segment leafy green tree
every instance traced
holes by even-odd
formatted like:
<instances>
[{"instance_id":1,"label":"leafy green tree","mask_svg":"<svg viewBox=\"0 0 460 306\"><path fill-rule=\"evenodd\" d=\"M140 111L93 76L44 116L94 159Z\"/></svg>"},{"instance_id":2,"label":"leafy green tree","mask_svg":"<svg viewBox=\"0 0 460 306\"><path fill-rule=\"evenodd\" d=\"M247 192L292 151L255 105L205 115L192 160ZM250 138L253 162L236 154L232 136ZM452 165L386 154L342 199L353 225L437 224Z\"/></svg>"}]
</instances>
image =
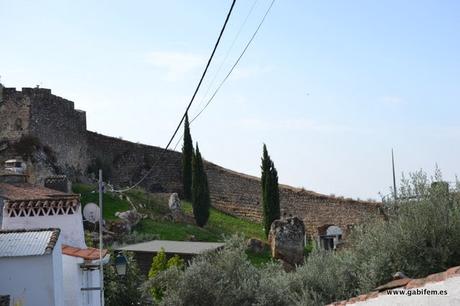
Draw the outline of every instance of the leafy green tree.
<instances>
[{"instance_id":1,"label":"leafy green tree","mask_svg":"<svg viewBox=\"0 0 460 306\"><path fill-rule=\"evenodd\" d=\"M265 233L268 237L269 230L271 225L273 221L280 218L280 200L279 195L278 176L277 171L272 160L269 155L265 143L263 149L262 163L261 168L262 172L261 176L262 192L263 220Z\"/></svg>"},{"instance_id":2,"label":"leafy green tree","mask_svg":"<svg viewBox=\"0 0 460 306\"><path fill-rule=\"evenodd\" d=\"M186 114L184 125L184 139L182 151L182 157L183 179L183 196L185 200L191 201L192 197L192 170L193 148L193 144L189 125L188 114Z\"/></svg>"},{"instance_id":3,"label":"leafy green tree","mask_svg":"<svg viewBox=\"0 0 460 306\"><path fill-rule=\"evenodd\" d=\"M196 148L196 152L195 152L192 165L193 165L192 196L192 202L193 212L197 226L203 227L207 222L209 218L210 210L210 196L208 182L206 172L205 174L202 158L197 143Z\"/></svg>"},{"instance_id":4,"label":"leafy green tree","mask_svg":"<svg viewBox=\"0 0 460 306\"><path fill-rule=\"evenodd\" d=\"M177 254L172 257L168 260L167 259L165 252L163 248L159 251L156 256L154 256L152 260L152 264L148 274L148 278L151 279L155 278L161 271L164 271L171 267L184 268L184 263L183 259L178 256ZM150 293L155 300L159 301L162 299L163 295L164 288L158 286L150 288Z\"/></svg>"},{"instance_id":5,"label":"leafy green tree","mask_svg":"<svg viewBox=\"0 0 460 306\"><path fill-rule=\"evenodd\" d=\"M145 280L145 278L140 271L132 253L126 253L125 256L127 260L127 270L125 276L119 276L115 270L114 263L106 265L104 265L104 293L105 305L116 306L147 305L148 301L143 296L143 292L141 291L141 287ZM110 257L113 261L117 256L112 252Z\"/></svg>"}]
</instances>

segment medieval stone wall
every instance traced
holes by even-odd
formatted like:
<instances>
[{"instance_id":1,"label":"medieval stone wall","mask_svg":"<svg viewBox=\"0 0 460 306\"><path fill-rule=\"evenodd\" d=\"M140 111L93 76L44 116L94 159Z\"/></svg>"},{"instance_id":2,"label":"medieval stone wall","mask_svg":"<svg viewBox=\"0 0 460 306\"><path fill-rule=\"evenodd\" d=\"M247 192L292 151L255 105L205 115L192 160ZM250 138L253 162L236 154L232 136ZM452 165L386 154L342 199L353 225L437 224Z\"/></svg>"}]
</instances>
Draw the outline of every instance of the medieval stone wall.
<instances>
[{"instance_id":1,"label":"medieval stone wall","mask_svg":"<svg viewBox=\"0 0 460 306\"><path fill-rule=\"evenodd\" d=\"M118 186L129 186L137 182L150 171L147 177L140 186L152 192L182 192L182 175L181 154L174 151L166 151L160 161L159 159L163 151L161 148L131 142L112 137L102 135L88 131L87 136L89 157L92 163L97 158L105 164L109 165L111 172L110 179L112 183ZM152 166L155 166L151 172Z\"/></svg>"},{"instance_id":2,"label":"medieval stone wall","mask_svg":"<svg viewBox=\"0 0 460 306\"><path fill-rule=\"evenodd\" d=\"M3 88L2 92L2 96L0 100L0 141L7 140L18 140L23 134L28 133L30 116L30 97L18 91L14 88Z\"/></svg>"},{"instance_id":3,"label":"medieval stone wall","mask_svg":"<svg viewBox=\"0 0 460 306\"><path fill-rule=\"evenodd\" d=\"M49 89L25 88L20 92L10 88L3 88L3 100L0 104L0 139L17 140L23 135L30 134L39 138L42 143L48 145L53 149L64 172L72 178L86 174L90 166L98 161L110 169L109 181L118 187L130 186L149 173L140 186L152 192L175 192L182 193L181 153L173 151L165 151L162 160L158 161L163 149L114 138L87 131L85 113L74 109L74 102L52 95ZM311 236L317 236L328 225L336 225L346 233L348 228L371 217L380 215L379 204L327 196L313 192L294 188L289 186L280 185L280 193L282 214L298 216L304 220L307 232ZM251 220L258 221L262 219L260 179L232 171L206 161L205 167L208 177L212 203L218 209L233 215Z\"/></svg>"},{"instance_id":4,"label":"medieval stone wall","mask_svg":"<svg viewBox=\"0 0 460 306\"><path fill-rule=\"evenodd\" d=\"M64 168L66 172L74 172L73 176L82 172L80 171L86 168L87 164L86 127L86 116L85 112L75 109L73 102L51 94L51 90L47 89L27 88L23 88L22 92L31 98L30 117L30 133L39 138L44 145L47 145L54 149L57 159L59 165Z\"/></svg>"},{"instance_id":5,"label":"medieval stone wall","mask_svg":"<svg viewBox=\"0 0 460 306\"><path fill-rule=\"evenodd\" d=\"M372 217L381 216L379 203L359 201L329 196L285 185L280 185L281 214L287 216L297 216L303 220L305 225L307 234L311 237L318 236L326 225L336 225L342 229L345 236L348 230L354 225L365 221ZM235 172L208 162L204 165L208 176L213 206L223 211L236 216L259 222L262 220L261 195L261 186L259 178Z\"/></svg>"},{"instance_id":6,"label":"medieval stone wall","mask_svg":"<svg viewBox=\"0 0 460 306\"><path fill-rule=\"evenodd\" d=\"M79 174L80 170L86 168L87 164L86 129L86 116L83 111L75 110L73 102L51 94L51 90L42 88L22 88L22 91L18 91L14 88L3 88L2 101L0 104L0 140L16 141L25 135L32 135L38 137L43 145L46 145L53 149L60 167L67 173L74 177Z\"/></svg>"}]
</instances>

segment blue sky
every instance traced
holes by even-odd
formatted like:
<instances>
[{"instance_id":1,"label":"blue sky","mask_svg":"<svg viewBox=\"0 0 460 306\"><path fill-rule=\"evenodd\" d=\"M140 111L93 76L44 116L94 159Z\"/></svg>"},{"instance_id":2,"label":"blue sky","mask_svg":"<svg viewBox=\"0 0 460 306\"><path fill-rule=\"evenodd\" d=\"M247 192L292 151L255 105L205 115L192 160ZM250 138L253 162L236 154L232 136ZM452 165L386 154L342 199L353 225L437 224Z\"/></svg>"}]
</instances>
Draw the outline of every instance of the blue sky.
<instances>
[{"instance_id":1,"label":"blue sky","mask_svg":"<svg viewBox=\"0 0 460 306\"><path fill-rule=\"evenodd\" d=\"M192 135L206 159L237 171L258 175L262 143L266 143L278 169L281 182L328 194L378 199L378 192L388 193L391 182L391 148L395 148L397 175L422 168L431 174L437 162L447 180L453 181L460 168L460 8L460 1L311 1L278 0L274 5L264 25L237 68L206 111L192 126ZM8 87L32 87L38 84L52 89L54 93L74 101L77 108L86 110L89 130L161 147L166 144L194 90L230 5L230 1L0 1L0 27L2 31L0 54L0 80ZM208 75L191 111L194 115L205 102L205 92L212 92L228 70L259 22L269 4L269 0L258 0L234 45L230 48L254 1L240 0L237 4ZM222 70L216 74L222 62Z\"/></svg>"}]
</instances>

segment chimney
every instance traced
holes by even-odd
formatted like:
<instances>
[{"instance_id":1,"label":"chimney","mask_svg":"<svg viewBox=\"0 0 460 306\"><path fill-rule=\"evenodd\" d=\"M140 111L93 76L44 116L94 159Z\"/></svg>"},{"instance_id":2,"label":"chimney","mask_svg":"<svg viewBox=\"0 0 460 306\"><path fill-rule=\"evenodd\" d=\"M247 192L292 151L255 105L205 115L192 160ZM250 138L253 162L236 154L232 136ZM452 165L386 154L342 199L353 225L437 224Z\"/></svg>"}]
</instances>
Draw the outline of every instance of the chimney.
<instances>
[{"instance_id":1,"label":"chimney","mask_svg":"<svg viewBox=\"0 0 460 306\"><path fill-rule=\"evenodd\" d=\"M66 193L71 193L71 184L70 182L65 175L54 175L56 176L51 176L45 179L44 186L47 188L52 189Z\"/></svg>"}]
</instances>

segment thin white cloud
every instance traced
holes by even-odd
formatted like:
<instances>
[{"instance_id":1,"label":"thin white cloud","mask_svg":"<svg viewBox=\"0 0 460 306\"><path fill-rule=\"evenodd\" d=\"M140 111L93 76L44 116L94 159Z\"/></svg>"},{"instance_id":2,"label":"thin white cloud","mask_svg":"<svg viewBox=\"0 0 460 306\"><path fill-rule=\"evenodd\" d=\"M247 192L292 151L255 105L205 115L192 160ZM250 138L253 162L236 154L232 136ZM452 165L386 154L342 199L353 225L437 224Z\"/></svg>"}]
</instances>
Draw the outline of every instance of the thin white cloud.
<instances>
[{"instance_id":1,"label":"thin white cloud","mask_svg":"<svg viewBox=\"0 0 460 306\"><path fill-rule=\"evenodd\" d=\"M146 59L148 63L158 68L164 72L163 80L172 81L172 82L181 80L187 77L190 73L203 66L205 62L205 58L200 55L195 54L191 53L174 51L156 51L148 54Z\"/></svg>"}]
</instances>

